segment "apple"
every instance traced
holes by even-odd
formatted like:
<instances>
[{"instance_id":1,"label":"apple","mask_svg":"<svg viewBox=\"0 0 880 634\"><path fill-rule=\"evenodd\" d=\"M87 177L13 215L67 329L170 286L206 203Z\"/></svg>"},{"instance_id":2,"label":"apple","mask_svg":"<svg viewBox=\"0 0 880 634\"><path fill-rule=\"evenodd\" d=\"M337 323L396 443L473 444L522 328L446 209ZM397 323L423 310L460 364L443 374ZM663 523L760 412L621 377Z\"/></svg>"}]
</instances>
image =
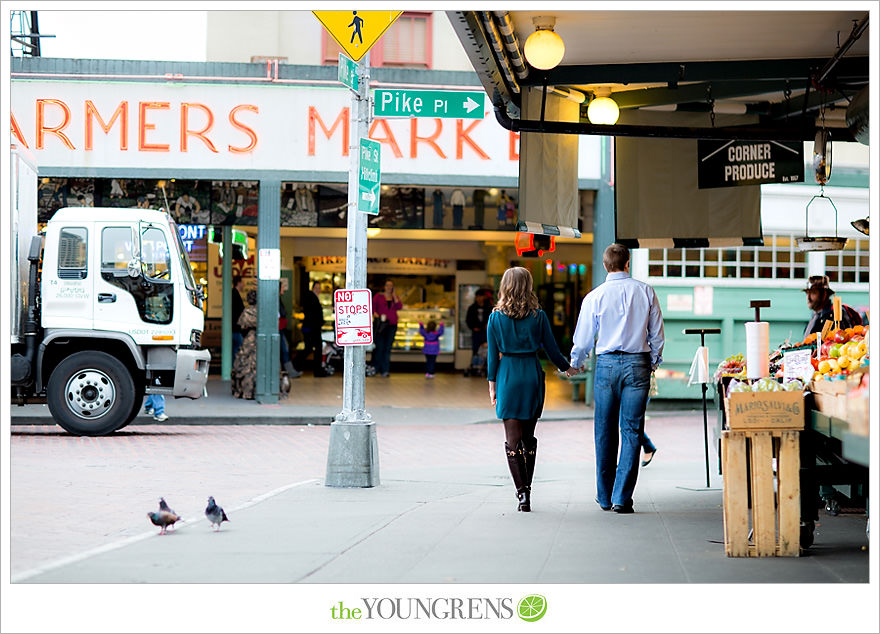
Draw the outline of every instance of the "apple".
<instances>
[{"instance_id":1,"label":"apple","mask_svg":"<svg viewBox=\"0 0 880 634\"><path fill-rule=\"evenodd\" d=\"M828 359L823 359L818 363L817 370L822 374L826 374L831 371L830 360Z\"/></svg>"},{"instance_id":2,"label":"apple","mask_svg":"<svg viewBox=\"0 0 880 634\"><path fill-rule=\"evenodd\" d=\"M846 332L842 329L835 331L833 339L835 343L845 343L849 340L850 336L846 334Z\"/></svg>"},{"instance_id":3,"label":"apple","mask_svg":"<svg viewBox=\"0 0 880 634\"><path fill-rule=\"evenodd\" d=\"M848 356L840 356L837 361L838 361L838 365L841 370L845 370L851 367L852 359Z\"/></svg>"},{"instance_id":4,"label":"apple","mask_svg":"<svg viewBox=\"0 0 880 634\"><path fill-rule=\"evenodd\" d=\"M860 358L864 357L867 353L868 349L867 345L864 341L860 341L857 346L856 351L857 349L857 356Z\"/></svg>"},{"instance_id":5,"label":"apple","mask_svg":"<svg viewBox=\"0 0 880 634\"><path fill-rule=\"evenodd\" d=\"M834 343L830 348L829 353L829 357L835 359L841 357L841 349L844 344L842 343Z\"/></svg>"}]
</instances>

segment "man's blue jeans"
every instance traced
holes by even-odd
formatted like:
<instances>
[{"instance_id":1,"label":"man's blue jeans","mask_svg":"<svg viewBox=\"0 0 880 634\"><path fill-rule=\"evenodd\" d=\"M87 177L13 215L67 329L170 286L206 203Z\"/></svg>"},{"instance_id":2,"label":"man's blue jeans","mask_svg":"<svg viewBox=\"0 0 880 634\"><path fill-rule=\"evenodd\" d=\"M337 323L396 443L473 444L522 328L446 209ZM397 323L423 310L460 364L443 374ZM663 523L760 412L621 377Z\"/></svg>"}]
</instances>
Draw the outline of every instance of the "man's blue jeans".
<instances>
[{"instance_id":1,"label":"man's blue jeans","mask_svg":"<svg viewBox=\"0 0 880 634\"><path fill-rule=\"evenodd\" d=\"M595 411L594 425L596 461L597 499L601 506L622 505L630 505L637 480L646 405L649 397L651 366L649 353L609 353L597 356L594 385Z\"/></svg>"}]
</instances>

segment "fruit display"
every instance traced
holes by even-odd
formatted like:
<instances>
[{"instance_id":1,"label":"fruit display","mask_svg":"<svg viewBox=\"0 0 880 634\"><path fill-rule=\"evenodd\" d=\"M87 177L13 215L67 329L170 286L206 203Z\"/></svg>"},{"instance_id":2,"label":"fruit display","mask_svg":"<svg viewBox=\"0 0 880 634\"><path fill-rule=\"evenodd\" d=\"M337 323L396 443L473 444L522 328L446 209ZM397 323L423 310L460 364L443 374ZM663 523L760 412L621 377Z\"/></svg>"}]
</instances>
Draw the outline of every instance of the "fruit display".
<instances>
[{"instance_id":1,"label":"fruit display","mask_svg":"<svg viewBox=\"0 0 880 634\"><path fill-rule=\"evenodd\" d=\"M833 330L826 334L825 338L820 342L813 338L813 345L814 355L812 360L815 371L813 381L843 379L855 370L868 367L870 358L869 351L868 327L859 325L851 328Z\"/></svg>"},{"instance_id":2,"label":"fruit display","mask_svg":"<svg viewBox=\"0 0 880 634\"><path fill-rule=\"evenodd\" d=\"M721 377L745 377L745 359L743 353L738 353L729 356L718 364L714 377L715 381L719 381Z\"/></svg>"},{"instance_id":3,"label":"fruit display","mask_svg":"<svg viewBox=\"0 0 880 634\"><path fill-rule=\"evenodd\" d=\"M870 361L869 338L869 326L858 325L850 328L832 328L830 322L826 326L824 336L820 333L810 334L801 341L793 344L787 341L769 354L769 376L751 380L747 376L745 361L742 354L733 354L719 363L715 373L715 380L727 387L723 392L729 400L731 394L746 392L797 392L810 391L815 395L816 410L842 419L849 415L851 409L854 420L864 422L867 418L867 390ZM785 377L785 357L787 352L803 351L809 354L813 369L812 376L807 368L803 380ZM846 396L846 388L851 388L852 395ZM800 369L793 370L791 374L800 373Z\"/></svg>"}]
</instances>

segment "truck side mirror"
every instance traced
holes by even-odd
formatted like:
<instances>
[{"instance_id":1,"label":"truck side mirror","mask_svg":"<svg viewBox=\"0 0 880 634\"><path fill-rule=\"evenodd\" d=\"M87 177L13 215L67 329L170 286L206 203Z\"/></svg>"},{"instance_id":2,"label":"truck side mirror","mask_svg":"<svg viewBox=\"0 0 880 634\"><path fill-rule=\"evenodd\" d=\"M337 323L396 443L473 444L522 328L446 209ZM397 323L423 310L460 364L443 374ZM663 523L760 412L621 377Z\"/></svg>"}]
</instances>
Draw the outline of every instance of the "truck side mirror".
<instances>
[{"instance_id":1,"label":"truck side mirror","mask_svg":"<svg viewBox=\"0 0 880 634\"><path fill-rule=\"evenodd\" d=\"M130 260L127 265L127 272L129 277L136 278L141 276L142 272L142 265L140 260L136 257Z\"/></svg>"}]
</instances>

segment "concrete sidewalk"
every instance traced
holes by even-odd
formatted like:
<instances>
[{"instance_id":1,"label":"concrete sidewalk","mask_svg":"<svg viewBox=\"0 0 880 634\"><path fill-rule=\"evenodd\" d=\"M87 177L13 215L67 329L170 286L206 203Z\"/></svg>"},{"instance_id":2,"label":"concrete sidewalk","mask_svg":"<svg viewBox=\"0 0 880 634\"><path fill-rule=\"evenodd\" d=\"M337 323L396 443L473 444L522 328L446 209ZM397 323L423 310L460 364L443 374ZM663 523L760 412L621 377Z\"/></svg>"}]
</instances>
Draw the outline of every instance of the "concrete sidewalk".
<instances>
[{"instance_id":1,"label":"concrete sidewalk","mask_svg":"<svg viewBox=\"0 0 880 634\"><path fill-rule=\"evenodd\" d=\"M164 537L153 530L92 552L80 554L13 579L25 583L505 583L641 583L867 583L868 561L865 515L822 516L816 531L816 544L799 558L729 558L724 555L721 478L713 473L711 488L705 489L703 454L694 452L643 470L636 492L634 515L604 512L594 503L595 487L593 474L584 462L539 462L533 486L533 512L518 514L511 479L501 463L410 466L382 470L380 486L362 489L328 488L317 478L289 484L227 511L231 521L214 533L203 516L192 517Z\"/></svg>"},{"instance_id":2,"label":"concrete sidewalk","mask_svg":"<svg viewBox=\"0 0 880 634\"><path fill-rule=\"evenodd\" d=\"M582 440L592 437L592 420L542 424L543 452L535 473L532 513L517 513L515 495L499 446L497 425L463 425L447 409L443 428L379 424L380 445L386 463L380 466L380 485L370 488L329 488L320 477L305 477L225 508L230 520L215 533L201 513L183 507L185 521L163 536L138 513L144 531L13 575L13 589L57 587L64 594L91 592L92 584L124 584L115 589L133 594L124 623L138 610L163 612L168 604L183 602L183 613L200 623L208 614L237 616L236 626L191 625L193 631L349 631L329 616L331 604L361 605L362 597L399 597L522 596L534 591L547 597L554 610L540 623L451 623L397 622L357 622L361 631L515 631L526 625L533 631L873 631L863 624L876 618L876 589L870 585L865 513L830 516L821 511L813 546L796 558L727 558L724 553L721 478L717 473L713 450L710 487L706 488L701 414L678 414L648 421L662 449L650 466L640 472L633 515L603 512L596 504L592 451ZM223 595L224 587L209 591L214 596L229 596L228 602L183 598L192 586L163 592L158 604L145 602L142 584L258 584ZM817 630L802 625L809 610L781 600L782 584L799 584L798 596L821 596ZM767 589L745 588L747 598L733 604L730 585L704 590L702 584L768 584ZM133 425L130 443L145 433L142 451L149 451L158 439ZM272 588L266 584L298 584L267 604ZM442 415L418 408L407 414L416 419ZM418 445L424 458L397 456ZM632 609L631 592L639 592L637 613L619 616ZM846 593L847 605L832 603L835 593ZM216 468L241 469L232 460ZM174 620L174 630L187 627L184 620ZM104 447L103 439L85 446ZM584 611L597 613L584 622Z\"/></svg>"}]
</instances>

